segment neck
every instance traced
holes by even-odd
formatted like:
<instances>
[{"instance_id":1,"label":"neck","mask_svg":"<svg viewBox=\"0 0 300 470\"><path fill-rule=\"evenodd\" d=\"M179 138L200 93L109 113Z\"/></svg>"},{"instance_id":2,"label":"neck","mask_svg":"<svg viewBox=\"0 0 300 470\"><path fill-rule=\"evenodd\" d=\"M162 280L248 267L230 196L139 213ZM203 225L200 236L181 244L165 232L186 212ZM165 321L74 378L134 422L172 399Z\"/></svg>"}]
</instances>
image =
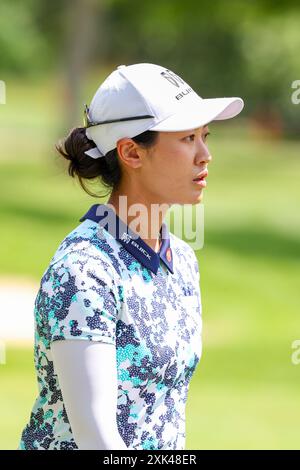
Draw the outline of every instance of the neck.
<instances>
[{"instance_id":1,"label":"neck","mask_svg":"<svg viewBox=\"0 0 300 470\"><path fill-rule=\"evenodd\" d=\"M160 232L164 218L170 206L167 203L161 204L157 202L149 201L139 195L130 194L132 195L116 192L112 192L107 204L111 205L120 219L128 225L133 231L139 235L142 240L156 252L158 252L161 244L160 237Z\"/></svg>"}]
</instances>

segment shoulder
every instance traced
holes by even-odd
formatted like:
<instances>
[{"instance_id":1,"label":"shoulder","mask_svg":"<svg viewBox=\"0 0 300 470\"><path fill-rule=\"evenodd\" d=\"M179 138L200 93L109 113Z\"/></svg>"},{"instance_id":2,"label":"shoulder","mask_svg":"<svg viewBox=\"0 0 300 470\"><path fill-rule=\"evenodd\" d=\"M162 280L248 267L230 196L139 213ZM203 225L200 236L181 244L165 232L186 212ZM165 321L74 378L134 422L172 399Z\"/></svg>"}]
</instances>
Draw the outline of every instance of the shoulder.
<instances>
[{"instance_id":1,"label":"shoulder","mask_svg":"<svg viewBox=\"0 0 300 470\"><path fill-rule=\"evenodd\" d=\"M193 282L199 283L200 279L199 262L196 254L192 247L185 241L171 233L170 234L170 245L172 249L174 263L178 263L177 264L181 273L184 273L193 280Z\"/></svg>"},{"instance_id":2,"label":"shoulder","mask_svg":"<svg viewBox=\"0 0 300 470\"><path fill-rule=\"evenodd\" d=\"M59 283L64 282L65 278L73 279L76 283L88 280L88 284L92 286L95 282L116 286L120 284L120 276L114 265L113 256L114 250L110 238L105 236L99 236L99 227L97 223L89 220L85 220L72 231L62 240L43 274L41 283L56 277Z\"/></svg>"},{"instance_id":3,"label":"shoulder","mask_svg":"<svg viewBox=\"0 0 300 470\"><path fill-rule=\"evenodd\" d=\"M112 265L110 254L113 252L113 248L110 238L106 236L104 231L99 234L99 227L97 223L87 219L79 225L73 230L62 240L49 263L49 266L53 266L59 263L67 260L70 263L87 260L85 264L102 264L104 268L109 269Z\"/></svg>"},{"instance_id":4,"label":"shoulder","mask_svg":"<svg viewBox=\"0 0 300 470\"><path fill-rule=\"evenodd\" d=\"M187 261L191 262L193 264L197 263L198 266L198 260L195 252L191 246L185 241L170 232L170 245L173 252L174 250L176 254L181 255L185 257Z\"/></svg>"}]
</instances>

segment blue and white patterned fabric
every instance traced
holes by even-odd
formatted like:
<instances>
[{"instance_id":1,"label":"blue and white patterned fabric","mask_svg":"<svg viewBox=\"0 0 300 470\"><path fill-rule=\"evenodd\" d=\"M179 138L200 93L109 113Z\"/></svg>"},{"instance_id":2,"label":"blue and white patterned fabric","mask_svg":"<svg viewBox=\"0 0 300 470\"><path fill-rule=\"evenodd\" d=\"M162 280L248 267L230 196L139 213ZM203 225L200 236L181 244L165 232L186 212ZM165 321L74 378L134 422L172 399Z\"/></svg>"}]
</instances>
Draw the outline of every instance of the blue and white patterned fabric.
<instances>
[{"instance_id":1,"label":"blue and white patterned fabric","mask_svg":"<svg viewBox=\"0 0 300 470\"><path fill-rule=\"evenodd\" d=\"M73 339L104 342L115 345L117 357L118 389L118 402L116 416L119 433L128 447L139 450L175 449L180 450L185 448L185 408L190 380L200 359L202 351L201 331L202 327L202 314L198 263L193 248L169 231L164 221L161 228L162 244L157 254L105 204L94 204L81 220L80 224L63 239L42 277L34 308L35 328L34 358L39 392L20 440L18 449L78 449L73 436L53 362L50 346L52 341ZM107 222L107 215L114 217L117 229L113 232Z\"/></svg>"}]
</instances>

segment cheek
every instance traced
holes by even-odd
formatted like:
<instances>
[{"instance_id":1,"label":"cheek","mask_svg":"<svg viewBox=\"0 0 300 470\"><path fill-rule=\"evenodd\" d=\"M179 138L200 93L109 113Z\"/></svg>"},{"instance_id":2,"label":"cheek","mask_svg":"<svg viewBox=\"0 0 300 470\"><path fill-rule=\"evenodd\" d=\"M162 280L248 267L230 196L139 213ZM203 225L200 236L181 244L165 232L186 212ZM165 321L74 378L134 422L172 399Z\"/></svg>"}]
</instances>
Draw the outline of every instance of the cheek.
<instances>
[{"instance_id":1,"label":"cheek","mask_svg":"<svg viewBox=\"0 0 300 470\"><path fill-rule=\"evenodd\" d=\"M175 179L182 183L188 179L193 173L193 159L191 155L186 152L178 150L172 154L169 163L169 167Z\"/></svg>"},{"instance_id":2,"label":"cheek","mask_svg":"<svg viewBox=\"0 0 300 470\"><path fill-rule=\"evenodd\" d=\"M193 158L192 152L187 152L186 146L178 145L175 146L167 145L160 148L158 153L153 156L152 164L153 178L160 186L162 185L175 188L181 187L185 185L192 176Z\"/></svg>"}]
</instances>

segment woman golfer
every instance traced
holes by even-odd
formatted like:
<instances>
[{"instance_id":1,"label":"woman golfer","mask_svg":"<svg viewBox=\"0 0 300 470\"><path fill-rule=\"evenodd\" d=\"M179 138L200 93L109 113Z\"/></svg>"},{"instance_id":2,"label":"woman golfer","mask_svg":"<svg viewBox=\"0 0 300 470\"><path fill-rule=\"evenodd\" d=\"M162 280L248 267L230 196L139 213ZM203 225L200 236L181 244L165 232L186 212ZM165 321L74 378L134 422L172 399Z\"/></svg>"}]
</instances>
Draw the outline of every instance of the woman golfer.
<instances>
[{"instance_id":1,"label":"woman golfer","mask_svg":"<svg viewBox=\"0 0 300 470\"><path fill-rule=\"evenodd\" d=\"M35 303L35 363L39 392L20 440L19 449L185 449L185 409L189 384L201 356L201 336L202 318L198 263L192 247L169 231L164 219L168 209L174 204L196 204L201 201L210 156L207 145L208 125L210 121L232 118L243 109L242 98L225 98L203 99L178 75L165 67L149 63L139 63L130 66L121 65L108 76L98 89L89 107L85 107L85 126L73 129L57 149L69 162L69 175L78 177L83 188L89 193L84 181L96 178L110 189L110 197L106 204L95 204L81 217L80 222L61 242L43 275ZM137 212L140 220L136 225Z\"/></svg>"}]
</instances>

